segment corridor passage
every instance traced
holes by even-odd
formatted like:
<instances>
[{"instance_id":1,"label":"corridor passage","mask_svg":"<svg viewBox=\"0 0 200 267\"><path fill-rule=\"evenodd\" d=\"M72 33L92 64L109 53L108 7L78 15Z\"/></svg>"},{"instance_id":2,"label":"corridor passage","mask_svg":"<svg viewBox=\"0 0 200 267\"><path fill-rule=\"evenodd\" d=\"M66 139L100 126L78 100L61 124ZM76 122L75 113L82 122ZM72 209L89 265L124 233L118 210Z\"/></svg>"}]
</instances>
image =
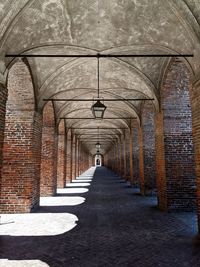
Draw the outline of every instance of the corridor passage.
<instances>
[{"instance_id":1,"label":"corridor passage","mask_svg":"<svg viewBox=\"0 0 200 267\"><path fill-rule=\"evenodd\" d=\"M38 232L34 227L34 219L28 224L33 234L29 231L29 235L23 220L21 228L15 230L15 218L16 214L10 215L2 215L0 229L0 266L21 266L78 267L106 267L110 266L131 267L151 266L172 267L200 267L200 247L196 240L197 224L195 215L191 213L180 213L176 214L161 212L156 207L156 197L143 197L126 182L109 170L104 167L93 167L79 177L65 188L58 190L57 196L50 198L42 198L40 208L30 214L26 214L26 216L40 216L38 222L38 229L44 225L48 228L43 235L41 230L40 234L34 235L34 231ZM70 220L73 224L72 227L68 227L64 233L56 234L58 230L56 227L65 227L65 219L64 214L71 214ZM3 224L4 216L11 216L5 220L14 220L9 224ZM59 214L62 225L54 223ZM51 216L48 222L41 216ZM5 235L2 232L7 230L10 233ZM48 230L52 233L48 236ZM67 205L67 200L71 201ZM26 230L26 234L22 233Z\"/></svg>"}]
</instances>

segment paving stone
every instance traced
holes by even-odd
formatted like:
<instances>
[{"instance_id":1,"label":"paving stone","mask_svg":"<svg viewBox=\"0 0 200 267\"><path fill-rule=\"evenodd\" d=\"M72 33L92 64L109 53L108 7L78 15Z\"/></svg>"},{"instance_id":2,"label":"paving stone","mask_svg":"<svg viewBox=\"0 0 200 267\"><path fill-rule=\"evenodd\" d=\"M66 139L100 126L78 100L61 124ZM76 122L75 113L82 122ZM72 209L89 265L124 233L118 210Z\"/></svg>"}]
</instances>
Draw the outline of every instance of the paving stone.
<instances>
[{"instance_id":1,"label":"paving stone","mask_svg":"<svg viewBox=\"0 0 200 267\"><path fill-rule=\"evenodd\" d=\"M111 267L109 266L130 267L196 267L200 267L200 255L199 244L195 242L197 230L197 221L195 213L166 213L159 211L156 207L156 197L146 197L140 196L137 189L127 186L127 183L107 169L103 167L98 167L87 193L80 193L79 196L86 198L85 202L80 205L74 206L42 206L34 213L68 213L73 214L78 217L77 226L66 233L54 236L12 236L6 235L0 237L0 259L8 259L13 261L20 260L37 260L47 264L51 267Z\"/></svg>"}]
</instances>

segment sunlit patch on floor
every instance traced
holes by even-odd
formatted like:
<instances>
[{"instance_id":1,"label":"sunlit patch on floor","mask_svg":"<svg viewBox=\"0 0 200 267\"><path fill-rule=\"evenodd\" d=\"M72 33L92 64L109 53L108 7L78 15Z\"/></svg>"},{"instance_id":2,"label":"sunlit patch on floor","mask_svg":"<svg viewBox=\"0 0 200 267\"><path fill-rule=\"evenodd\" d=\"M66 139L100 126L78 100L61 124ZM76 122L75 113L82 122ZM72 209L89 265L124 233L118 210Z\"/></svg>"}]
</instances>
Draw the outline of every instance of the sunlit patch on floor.
<instances>
[{"instance_id":1,"label":"sunlit patch on floor","mask_svg":"<svg viewBox=\"0 0 200 267\"><path fill-rule=\"evenodd\" d=\"M72 183L90 183L93 181L90 179L80 179L76 180L72 180Z\"/></svg>"},{"instance_id":2,"label":"sunlit patch on floor","mask_svg":"<svg viewBox=\"0 0 200 267\"><path fill-rule=\"evenodd\" d=\"M0 259L0 266L3 267L49 267L49 265L39 260L16 260L18 261L14 260L12 261L5 259Z\"/></svg>"},{"instance_id":3,"label":"sunlit patch on floor","mask_svg":"<svg viewBox=\"0 0 200 267\"><path fill-rule=\"evenodd\" d=\"M88 180L92 181L92 178L88 177L85 177L81 178L77 178L76 181L81 181Z\"/></svg>"},{"instance_id":4,"label":"sunlit patch on floor","mask_svg":"<svg viewBox=\"0 0 200 267\"><path fill-rule=\"evenodd\" d=\"M79 205L85 202L85 198L77 196L67 196L65 197L41 197L40 200L40 206L72 206Z\"/></svg>"},{"instance_id":5,"label":"sunlit patch on floor","mask_svg":"<svg viewBox=\"0 0 200 267\"><path fill-rule=\"evenodd\" d=\"M60 194L70 194L83 193L87 193L89 190L86 188L64 188L62 189L57 189L57 193Z\"/></svg>"},{"instance_id":6,"label":"sunlit patch on floor","mask_svg":"<svg viewBox=\"0 0 200 267\"><path fill-rule=\"evenodd\" d=\"M62 234L69 231L74 228L77 224L78 220L77 216L69 213L32 213L30 214L5 214L1 215L0 235L21 236L50 236Z\"/></svg>"},{"instance_id":7,"label":"sunlit patch on floor","mask_svg":"<svg viewBox=\"0 0 200 267\"><path fill-rule=\"evenodd\" d=\"M69 183L65 185L68 187L85 187L90 186L90 183Z\"/></svg>"}]
</instances>

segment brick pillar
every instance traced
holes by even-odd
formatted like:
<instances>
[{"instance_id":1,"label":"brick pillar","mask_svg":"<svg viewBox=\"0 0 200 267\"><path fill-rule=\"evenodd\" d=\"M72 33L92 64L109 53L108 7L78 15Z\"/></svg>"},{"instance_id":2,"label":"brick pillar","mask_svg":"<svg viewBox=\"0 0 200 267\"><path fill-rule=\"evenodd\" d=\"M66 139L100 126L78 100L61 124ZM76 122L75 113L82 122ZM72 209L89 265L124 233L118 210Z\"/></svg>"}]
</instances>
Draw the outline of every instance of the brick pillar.
<instances>
[{"instance_id":1,"label":"brick pillar","mask_svg":"<svg viewBox=\"0 0 200 267\"><path fill-rule=\"evenodd\" d=\"M140 191L143 196L145 193L145 187L144 170L144 162L143 145L143 136L142 129L140 126L138 132L139 148L139 171L140 187Z\"/></svg>"},{"instance_id":2,"label":"brick pillar","mask_svg":"<svg viewBox=\"0 0 200 267\"><path fill-rule=\"evenodd\" d=\"M75 180L78 175L78 140L76 137L75 142Z\"/></svg>"},{"instance_id":3,"label":"brick pillar","mask_svg":"<svg viewBox=\"0 0 200 267\"><path fill-rule=\"evenodd\" d=\"M83 152L82 143L80 146L80 174L84 173L83 172Z\"/></svg>"},{"instance_id":4,"label":"brick pillar","mask_svg":"<svg viewBox=\"0 0 200 267\"><path fill-rule=\"evenodd\" d=\"M6 91L2 88L0 95L2 99L1 106L1 113L0 122L3 129L5 120L4 142L3 145L3 155L1 177L1 193L0 212L5 213L19 213L30 212L30 210L39 204L39 181L40 165L39 165L41 146L41 114L35 112L35 102L30 73L26 65L22 62L15 63L9 72L8 81L8 99L6 105L6 117L4 119ZM1 147L2 145L2 139L0 139ZM4 136L1 133L0 138Z\"/></svg>"},{"instance_id":5,"label":"brick pillar","mask_svg":"<svg viewBox=\"0 0 200 267\"><path fill-rule=\"evenodd\" d=\"M130 181L130 133L128 128L126 131L125 129L125 141L126 157L126 180Z\"/></svg>"},{"instance_id":6,"label":"brick pillar","mask_svg":"<svg viewBox=\"0 0 200 267\"><path fill-rule=\"evenodd\" d=\"M45 107L43 111L43 118L42 139L42 145L41 166L41 173L40 188L41 196L52 196L56 194L57 182L57 160L58 138L58 134L55 126L54 111L52 103L49 102Z\"/></svg>"},{"instance_id":7,"label":"brick pillar","mask_svg":"<svg viewBox=\"0 0 200 267\"><path fill-rule=\"evenodd\" d=\"M71 134L71 129L67 129L67 137L66 135L67 141L66 156L66 183L69 183L71 180L70 181L71 177L71 136L72 132Z\"/></svg>"},{"instance_id":8,"label":"brick pillar","mask_svg":"<svg viewBox=\"0 0 200 267\"><path fill-rule=\"evenodd\" d=\"M143 140L143 145L144 165L144 179L145 177L144 191L145 195L148 195L156 192L156 168L155 147L155 127L154 114L155 110L153 105L151 104L153 103L145 103L142 113L142 120Z\"/></svg>"},{"instance_id":9,"label":"brick pillar","mask_svg":"<svg viewBox=\"0 0 200 267\"><path fill-rule=\"evenodd\" d=\"M116 144L116 171L119 176L120 169L120 165L119 150L119 141L117 141Z\"/></svg>"},{"instance_id":10,"label":"brick pillar","mask_svg":"<svg viewBox=\"0 0 200 267\"><path fill-rule=\"evenodd\" d=\"M196 174L197 197L197 209L199 234L200 232L200 104L199 106L200 100L200 80L194 84L192 89L191 91L192 117L193 129L193 133L195 152Z\"/></svg>"},{"instance_id":11,"label":"brick pillar","mask_svg":"<svg viewBox=\"0 0 200 267\"><path fill-rule=\"evenodd\" d=\"M122 145L122 141L120 140L118 144L119 148L119 175L122 176L123 174L122 165L123 167L122 163L123 153Z\"/></svg>"},{"instance_id":12,"label":"brick pillar","mask_svg":"<svg viewBox=\"0 0 200 267\"><path fill-rule=\"evenodd\" d=\"M58 145L58 158L57 169L58 167L57 174L57 187L60 188L64 188L66 184L66 137L65 124L64 120L62 120L59 125Z\"/></svg>"},{"instance_id":13,"label":"brick pillar","mask_svg":"<svg viewBox=\"0 0 200 267\"><path fill-rule=\"evenodd\" d=\"M0 83L0 200L1 198L1 173L3 158L3 147L4 137L5 121L6 110L7 92L7 87Z\"/></svg>"},{"instance_id":14,"label":"brick pillar","mask_svg":"<svg viewBox=\"0 0 200 267\"><path fill-rule=\"evenodd\" d=\"M161 112L156 117L156 121L157 127L156 131L157 153L157 173L159 205L161 209L172 211L193 211L196 207L195 173L193 141L192 134L192 126L190 102L189 96L190 78L190 74L183 62L178 59L174 59L168 68L161 89Z\"/></svg>"},{"instance_id":15,"label":"brick pillar","mask_svg":"<svg viewBox=\"0 0 200 267\"><path fill-rule=\"evenodd\" d=\"M73 142L74 136L71 130L71 138L70 142L71 140L70 147L70 182L72 182L73 178L73 160L74 162L73 153L74 147L73 146Z\"/></svg>"},{"instance_id":16,"label":"brick pillar","mask_svg":"<svg viewBox=\"0 0 200 267\"><path fill-rule=\"evenodd\" d=\"M163 112L161 112L156 115L155 123L156 121L156 159L157 179L158 199L158 207L162 210L166 210L168 209L167 198L167 190L166 171L165 163L164 140L164 136L163 117Z\"/></svg>"},{"instance_id":17,"label":"brick pillar","mask_svg":"<svg viewBox=\"0 0 200 267\"><path fill-rule=\"evenodd\" d=\"M80 142L78 139L78 158L77 171L79 177L80 174Z\"/></svg>"},{"instance_id":18,"label":"brick pillar","mask_svg":"<svg viewBox=\"0 0 200 267\"><path fill-rule=\"evenodd\" d=\"M73 160L72 163L73 161L72 168L72 180L76 178L76 137L74 134L73 143L73 152L72 156Z\"/></svg>"},{"instance_id":19,"label":"brick pillar","mask_svg":"<svg viewBox=\"0 0 200 267\"><path fill-rule=\"evenodd\" d=\"M122 143L123 149L123 176L125 180L127 178L126 174L127 174L126 164L127 166L126 159L126 141L125 134L124 134Z\"/></svg>"},{"instance_id":20,"label":"brick pillar","mask_svg":"<svg viewBox=\"0 0 200 267\"><path fill-rule=\"evenodd\" d=\"M116 171L116 160L117 162L116 157L116 146L114 143L113 150L113 154L112 152L111 156L108 157L110 157L112 161L111 160L112 164L112 168L115 173Z\"/></svg>"},{"instance_id":21,"label":"brick pillar","mask_svg":"<svg viewBox=\"0 0 200 267\"><path fill-rule=\"evenodd\" d=\"M134 176L133 184L135 187L139 187L140 183L140 175L139 170L140 172L139 163L139 155L140 151L139 144L139 128L138 123L137 121L133 121L132 128L133 133L132 136L133 143L132 147L133 151L133 178Z\"/></svg>"},{"instance_id":22,"label":"brick pillar","mask_svg":"<svg viewBox=\"0 0 200 267\"><path fill-rule=\"evenodd\" d=\"M129 156L130 172L130 181L133 186L134 184L133 169L133 129L132 124L131 124L129 136Z\"/></svg>"}]
</instances>

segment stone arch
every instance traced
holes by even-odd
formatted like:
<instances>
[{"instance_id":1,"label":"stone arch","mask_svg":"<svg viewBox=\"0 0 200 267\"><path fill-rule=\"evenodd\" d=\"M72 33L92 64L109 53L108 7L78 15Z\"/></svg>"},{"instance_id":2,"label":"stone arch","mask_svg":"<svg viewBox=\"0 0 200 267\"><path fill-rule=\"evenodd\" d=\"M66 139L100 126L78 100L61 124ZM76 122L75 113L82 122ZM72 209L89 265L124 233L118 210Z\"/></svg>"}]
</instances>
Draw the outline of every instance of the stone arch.
<instances>
[{"instance_id":1,"label":"stone arch","mask_svg":"<svg viewBox=\"0 0 200 267\"><path fill-rule=\"evenodd\" d=\"M2 212L30 212L31 209L38 205L39 201L39 179L40 167L41 131L41 115L35 111L35 98L32 80L30 72L26 64L22 61L17 61L11 68L8 75L7 85L8 91L8 99L6 105L6 111L5 126L3 150L3 161L1 187L1 208Z\"/></svg>"},{"instance_id":2,"label":"stone arch","mask_svg":"<svg viewBox=\"0 0 200 267\"><path fill-rule=\"evenodd\" d=\"M195 209L196 203L195 167L194 158L194 153L192 131L192 114L190 104L191 73L185 63L178 58L172 59L165 73L160 91L161 107L160 113L156 115L156 142L158 193L159 208L172 211L191 211Z\"/></svg>"},{"instance_id":3,"label":"stone arch","mask_svg":"<svg viewBox=\"0 0 200 267\"><path fill-rule=\"evenodd\" d=\"M54 109L52 102L48 102L45 106L43 110L43 118L42 137L42 141L41 164L41 173L40 188L41 196L50 196L55 195L56 191L57 183L57 153L58 137L55 120Z\"/></svg>"}]
</instances>

